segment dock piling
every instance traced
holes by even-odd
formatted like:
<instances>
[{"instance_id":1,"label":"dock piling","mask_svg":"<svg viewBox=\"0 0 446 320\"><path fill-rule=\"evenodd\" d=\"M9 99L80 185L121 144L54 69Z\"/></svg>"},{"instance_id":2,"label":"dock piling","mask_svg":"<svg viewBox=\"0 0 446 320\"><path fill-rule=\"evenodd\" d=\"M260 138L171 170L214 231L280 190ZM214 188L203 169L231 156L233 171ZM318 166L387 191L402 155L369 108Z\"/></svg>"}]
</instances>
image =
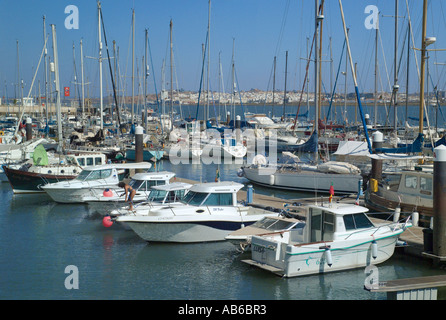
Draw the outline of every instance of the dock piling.
<instances>
[{"instance_id":1,"label":"dock piling","mask_svg":"<svg viewBox=\"0 0 446 320\"><path fill-rule=\"evenodd\" d=\"M28 117L26 120L26 141L28 141L32 139L32 119Z\"/></svg>"}]
</instances>

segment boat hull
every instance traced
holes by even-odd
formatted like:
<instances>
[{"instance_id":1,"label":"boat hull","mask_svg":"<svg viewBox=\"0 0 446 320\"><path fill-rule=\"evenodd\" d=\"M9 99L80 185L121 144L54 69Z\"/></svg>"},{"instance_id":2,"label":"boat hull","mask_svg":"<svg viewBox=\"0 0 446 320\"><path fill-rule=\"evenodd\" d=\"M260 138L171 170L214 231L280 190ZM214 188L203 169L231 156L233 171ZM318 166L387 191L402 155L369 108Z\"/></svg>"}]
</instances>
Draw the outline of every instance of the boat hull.
<instances>
[{"instance_id":1,"label":"boat hull","mask_svg":"<svg viewBox=\"0 0 446 320\"><path fill-rule=\"evenodd\" d=\"M66 189L62 188L53 188L45 187L44 190L53 200L59 203L85 203L84 198L90 195L93 188L89 188L85 186L78 188L70 188L68 183ZM101 191L108 188L116 188L117 184L112 185L108 185L98 186Z\"/></svg>"},{"instance_id":2,"label":"boat hull","mask_svg":"<svg viewBox=\"0 0 446 320\"><path fill-rule=\"evenodd\" d=\"M225 241L225 239L230 233L243 227L250 225L265 216L260 214L249 217L245 216L196 216L185 216L181 217L175 216L168 217L164 216L153 216L139 217L135 216L119 217L117 222L123 222L135 232L139 236L146 241L153 242L172 242L187 243L206 242ZM277 216L277 213L271 213L271 215Z\"/></svg>"},{"instance_id":3,"label":"boat hull","mask_svg":"<svg viewBox=\"0 0 446 320\"><path fill-rule=\"evenodd\" d=\"M15 169L10 168L4 165L3 168L4 172L15 194L26 193L44 193L45 191L40 188L42 186L48 183L53 183L58 182L64 180L70 180L74 179L78 175L62 175L46 174L31 172Z\"/></svg>"},{"instance_id":4,"label":"boat hull","mask_svg":"<svg viewBox=\"0 0 446 320\"><path fill-rule=\"evenodd\" d=\"M372 252L372 240L368 241L359 241L349 240L330 243L316 243L303 246L290 246L284 243L277 242L273 243L257 238L252 242L252 260L243 260L244 262L269 271L284 277L293 277L327 273L364 267L379 264L387 260L393 255L398 237L401 232L375 240L377 245L377 255L374 259ZM328 256L326 245L330 245L330 259ZM331 267L327 262L331 260Z\"/></svg>"},{"instance_id":5,"label":"boat hull","mask_svg":"<svg viewBox=\"0 0 446 320\"><path fill-rule=\"evenodd\" d=\"M282 171L271 169L246 167L243 168L244 176L252 182L261 185L274 188L311 192L315 191L329 193L330 191L330 186L333 185L336 194L349 194L358 192L358 184L362 177L361 175L351 174L339 174L323 173L315 171Z\"/></svg>"}]
</instances>

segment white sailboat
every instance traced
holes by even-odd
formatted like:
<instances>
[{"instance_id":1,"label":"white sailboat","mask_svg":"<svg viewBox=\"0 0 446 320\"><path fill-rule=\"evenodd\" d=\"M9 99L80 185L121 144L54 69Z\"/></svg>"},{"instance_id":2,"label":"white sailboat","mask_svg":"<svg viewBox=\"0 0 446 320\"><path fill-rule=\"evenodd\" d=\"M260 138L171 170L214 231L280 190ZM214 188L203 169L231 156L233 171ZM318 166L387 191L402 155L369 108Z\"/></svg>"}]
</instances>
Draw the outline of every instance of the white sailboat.
<instances>
[{"instance_id":1,"label":"white sailboat","mask_svg":"<svg viewBox=\"0 0 446 320\"><path fill-rule=\"evenodd\" d=\"M358 191L358 187L362 178L360 169L353 165L348 163L336 161L331 161L324 163L320 163L318 155L318 113L320 100L316 98L315 108L316 114L314 124L314 130L311 138L303 145L299 147L300 150L308 152L314 144L315 150L312 151L315 157L314 164L303 163L288 165L269 164L265 162L259 164L257 163L242 167L242 174L253 183L275 188L313 192L320 192L329 193L332 186L339 193L343 194L354 193ZM325 16L320 14L322 8L318 5L318 1L316 0L316 23L314 40L315 50L315 97L318 97L320 83L319 79L320 73L319 64L318 35L319 26ZM366 125L364 129L368 144L370 150L370 143L368 137ZM347 35L346 36L346 42L351 63L351 57ZM362 116L362 109L359 98L357 96L360 109ZM356 78L354 75L355 86L357 89ZM345 35L345 23L343 19Z\"/></svg>"}]
</instances>

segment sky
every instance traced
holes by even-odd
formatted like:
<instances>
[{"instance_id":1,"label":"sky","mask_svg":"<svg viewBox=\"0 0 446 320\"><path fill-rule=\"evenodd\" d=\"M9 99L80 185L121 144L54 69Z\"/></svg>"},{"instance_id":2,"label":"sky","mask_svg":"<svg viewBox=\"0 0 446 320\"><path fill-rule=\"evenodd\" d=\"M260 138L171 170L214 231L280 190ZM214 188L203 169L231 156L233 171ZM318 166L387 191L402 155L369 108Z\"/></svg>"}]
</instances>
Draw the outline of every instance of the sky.
<instances>
[{"instance_id":1,"label":"sky","mask_svg":"<svg viewBox=\"0 0 446 320\"><path fill-rule=\"evenodd\" d=\"M229 92L231 85L231 61L234 61L237 87L243 91L252 89L273 90L273 61L276 56L275 88L283 91L287 78L287 90L301 90L305 74L308 37L311 44L315 26L315 0L212 0L210 7L210 42L209 47L210 89ZM109 52L113 56L113 39L119 51L117 59L122 87L131 95L132 25L132 9L135 13L135 93L142 92L143 60L145 53L145 32L147 28L150 46L148 88L148 93L159 92L162 86L162 67L164 61L164 87L170 89L170 50L169 25L172 20L172 38L174 62L173 89L199 91L203 63L202 54L208 27L209 0L168 0L158 1L136 0L131 1L103 0L101 3ZM83 41L85 83L89 83L85 90L92 96L97 96L99 87L97 0L0 0L0 96L19 94L15 89L19 78L24 84L24 97L28 94L32 80L38 66L44 43L43 20L45 15L49 57L53 57L51 23L56 27L61 87L70 87L73 95L77 73L77 82L81 82L80 41ZM364 12L367 6L372 5L379 9L378 90L390 92L394 81L395 2L388 0L342 0L346 25L349 31L352 58L357 67L358 85L361 92L374 92L375 30L366 28L365 22L372 12ZM324 92L331 92L339 69L345 71L345 54L341 57L344 35L338 0L325 0L322 36L322 75ZM401 92L406 89L407 37L408 13L411 18L415 48L421 45L422 0L398 0L398 58L399 64L398 80ZM430 0L428 10L427 35L438 39L429 49L445 49L446 5L443 0ZM445 89L445 52L432 50L429 61L431 82L441 90ZM420 51L410 50L409 92L419 91L415 54L420 64ZM111 85L108 61L103 60L104 95L111 94ZM37 93L39 81L44 92L43 60L39 67L32 93ZM314 64L309 66L310 90L314 90ZM344 75L338 74L337 91L344 92ZM353 92L354 88L350 70L348 68L347 91ZM72 11L64 12L69 5L77 7L77 20ZM68 29L73 22L78 22L77 29ZM103 56L107 57L105 42L103 37Z\"/></svg>"}]
</instances>

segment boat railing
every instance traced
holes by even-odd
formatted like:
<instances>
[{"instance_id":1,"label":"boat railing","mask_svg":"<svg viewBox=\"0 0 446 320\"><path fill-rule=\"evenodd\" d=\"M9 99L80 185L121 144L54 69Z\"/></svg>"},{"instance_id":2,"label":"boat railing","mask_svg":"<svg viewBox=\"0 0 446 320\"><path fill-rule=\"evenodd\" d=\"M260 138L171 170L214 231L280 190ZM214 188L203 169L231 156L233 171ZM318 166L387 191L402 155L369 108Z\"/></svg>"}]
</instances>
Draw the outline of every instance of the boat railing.
<instances>
[{"instance_id":1,"label":"boat railing","mask_svg":"<svg viewBox=\"0 0 446 320\"><path fill-rule=\"evenodd\" d=\"M393 232L398 229L405 229L408 223L408 221L410 217L408 217L404 223L403 225L401 222L393 222L373 227L355 231L356 232L352 232L344 239L346 240L352 236L361 233L367 232L373 230L375 230L370 234L373 236L380 230L383 228L388 228Z\"/></svg>"}]
</instances>

